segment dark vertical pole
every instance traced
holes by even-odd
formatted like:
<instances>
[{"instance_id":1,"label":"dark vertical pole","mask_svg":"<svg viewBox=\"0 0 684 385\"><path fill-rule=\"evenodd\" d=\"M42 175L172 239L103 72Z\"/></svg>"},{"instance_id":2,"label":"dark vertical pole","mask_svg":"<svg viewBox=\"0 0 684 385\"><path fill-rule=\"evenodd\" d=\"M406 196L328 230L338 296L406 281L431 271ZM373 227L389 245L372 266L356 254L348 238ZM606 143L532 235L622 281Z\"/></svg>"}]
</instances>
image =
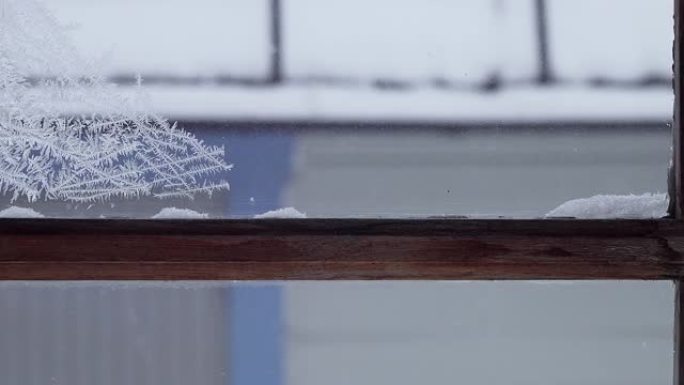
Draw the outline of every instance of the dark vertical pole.
<instances>
[{"instance_id":1,"label":"dark vertical pole","mask_svg":"<svg viewBox=\"0 0 684 385\"><path fill-rule=\"evenodd\" d=\"M535 3L536 15L537 37L538 49L539 71L537 79L538 83L543 84L548 84L554 81L551 69L549 46L549 38L547 20L547 11L546 0L536 0Z\"/></svg>"},{"instance_id":2,"label":"dark vertical pole","mask_svg":"<svg viewBox=\"0 0 684 385\"><path fill-rule=\"evenodd\" d=\"M674 34L673 62L674 82L673 86L675 95L673 123L673 158L670 182L671 216L677 219L684 219L684 187L683 189L684 173L683 159L684 151L684 141L682 137L682 125L684 121L684 117L682 107L682 73L681 53L684 42L684 38L682 28L682 19L684 15L682 0L674 0L675 6L675 10L674 19L675 23Z\"/></svg>"},{"instance_id":3,"label":"dark vertical pole","mask_svg":"<svg viewBox=\"0 0 684 385\"><path fill-rule=\"evenodd\" d=\"M281 0L270 0L270 48L271 50L270 55L271 65L269 77L269 82L276 84L282 82L282 43Z\"/></svg>"},{"instance_id":4,"label":"dark vertical pole","mask_svg":"<svg viewBox=\"0 0 684 385\"><path fill-rule=\"evenodd\" d=\"M682 137L684 130L684 118L682 106L682 67L681 54L684 47L684 35L682 30L684 19L684 0L674 0L674 45L673 49L674 63L673 69L674 73L674 91L675 95L673 129L673 160L671 173L674 177L670 179L670 183L675 187L670 189L670 199L675 202L670 208L674 211L670 213L678 221L684 220L684 211L682 207L684 190L683 186L684 176L684 141ZM674 385L684 385L684 318L682 313L684 309L684 281L676 279L675 284L674 345L674 372L673 381Z\"/></svg>"}]
</instances>

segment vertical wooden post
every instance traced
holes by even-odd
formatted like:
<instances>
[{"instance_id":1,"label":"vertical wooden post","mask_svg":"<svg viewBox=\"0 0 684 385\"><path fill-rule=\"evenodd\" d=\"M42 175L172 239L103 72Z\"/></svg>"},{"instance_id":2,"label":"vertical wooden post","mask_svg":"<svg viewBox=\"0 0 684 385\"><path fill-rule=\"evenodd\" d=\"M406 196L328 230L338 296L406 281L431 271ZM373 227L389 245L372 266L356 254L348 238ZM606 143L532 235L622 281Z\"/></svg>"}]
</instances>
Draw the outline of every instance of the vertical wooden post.
<instances>
[{"instance_id":1,"label":"vertical wooden post","mask_svg":"<svg viewBox=\"0 0 684 385\"><path fill-rule=\"evenodd\" d=\"M682 65L681 56L684 40L682 25L684 18L684 0L674 0L674 45L673 49L674 63L673 69L674 73L674 91L675 95L673 125L673 159L670 182L670 198L672 203L670 207L670 214L678 221L684 220L683 199L684 190L683 186L684 176L684 152L683 127L684 119L682 105ZM675 280L675 289L674 340L674 385L684 385L684 318L682 314L684 310L684 282L680 280Z\"/></svg>"},{"instance_id":2,"label":"vertical wooden post","mask_svg":"<svg viewBox=\"0 0 684 385\"><path fill-rule=\"evenodd\" d=\"M282 43L281 0L270 0L270 66L269 82L274 84L282 82Z\"/></svg>"},{"instance_id":3,"label":"vertical wooden post","mask_svg":"<svg viewBox=\"0 0 684 385\"><path fill-rule=\"evenodd\" d=\"M539 65L537 79L540 84L550 84L553 80L553 73L552 75L549 47L549 39L547 17L547 11L546 0L536 0L535 5L536 14L538 61Z\"/></svg>"}]
</instances>

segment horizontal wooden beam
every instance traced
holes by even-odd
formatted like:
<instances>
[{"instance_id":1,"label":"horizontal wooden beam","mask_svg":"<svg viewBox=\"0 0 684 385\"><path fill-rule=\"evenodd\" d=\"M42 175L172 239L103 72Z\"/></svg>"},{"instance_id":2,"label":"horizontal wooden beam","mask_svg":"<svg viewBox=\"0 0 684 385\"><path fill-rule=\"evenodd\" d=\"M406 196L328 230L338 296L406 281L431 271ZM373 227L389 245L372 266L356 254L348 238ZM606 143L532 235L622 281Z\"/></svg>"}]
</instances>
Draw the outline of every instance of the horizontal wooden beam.
<instances>
[{"instance_id":1,"label":"horizontal wooden beam","mask_svg":"<svg viewBox=\"0 0 684 385\"><path fill-rule=\"evenodd\" d=\"M449 219L427 220L334 219L276 220L172 220L166 221L125 220L0 219L0 280L214 280L369 279L454 279L477 280L508 279L680 279L684 273L684 222L669 220L472 220Z\"/></svg>"}]
</instances>

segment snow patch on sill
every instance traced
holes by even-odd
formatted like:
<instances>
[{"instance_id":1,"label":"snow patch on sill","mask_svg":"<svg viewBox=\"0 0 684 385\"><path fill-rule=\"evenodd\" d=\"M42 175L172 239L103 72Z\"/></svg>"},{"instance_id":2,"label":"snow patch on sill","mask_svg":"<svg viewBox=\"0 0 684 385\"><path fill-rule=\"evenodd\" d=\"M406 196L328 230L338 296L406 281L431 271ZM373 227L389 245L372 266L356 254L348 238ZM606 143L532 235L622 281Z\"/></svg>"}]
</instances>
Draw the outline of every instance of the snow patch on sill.
<instances>
[{"instance_id":1,"label":"snow patch on sill","mask_svg":"<svg viewBox=\"0 0 684 385\"><path fill-rule=\"evenodd\" d=\"M210 216L205 213L200 213L196 211L189 209L181 209L174 207L168 207L163 209L152 217L152 219L206 219Z\"/></svg>"},{"instance_id":2,"label":"snow patch on sill","mask_svg":"<svg viewBox=\"0 0 684 385\"><path fill-rule=\"evenodd\" d=\"M44 218L44 215L30 208L27 208L15 206L12 206L8 208L0 211L0 218Z\"/></svg>"},{"instance_id":3,"label":"snow patch on sill","mask_svg":"<svg viewBox=\"0 0 684 385\"><path fill-rule=\"evenodd\" d=\"M266 219L281 218L300 219L307 218L306 214L299 211L292 207L286 207L288 208L283 208L266 212L266 213L259 214L254 216L255 219Z\"/></svg>"},{"instance_id":4,"label":"snow patch on sill","mask_svg":"<svg viewBox=\"0 0 684 385\"><path fill-rule=\"evenodd\" d=\"M560 217L572 217L580 219L614 219L621 218L625 219L632 218L646 219L666 217L669 199L666 194L658 193L646 193L639 195L598 195L586 198L571 200L562 204L545 215L545 218Z\"/></svg>"}]
</instances>

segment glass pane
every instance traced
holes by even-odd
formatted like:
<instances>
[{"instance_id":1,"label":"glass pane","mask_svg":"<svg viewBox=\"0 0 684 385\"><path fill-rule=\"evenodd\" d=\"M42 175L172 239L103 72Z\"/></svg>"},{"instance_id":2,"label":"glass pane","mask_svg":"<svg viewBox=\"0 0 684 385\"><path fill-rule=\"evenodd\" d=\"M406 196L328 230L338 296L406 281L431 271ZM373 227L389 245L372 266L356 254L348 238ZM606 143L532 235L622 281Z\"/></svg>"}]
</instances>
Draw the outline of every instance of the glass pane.
<instances>
[{"instance_id":1,"label":"glass pane","mask_svg":"<svg viewBox=\"0 0 684 385\"><path fill-rule=\"evenodd\" d=\"M446 383L483 384L581 384L611 385L672 384L673 366L673 285L669 282L620 281L604 282L399 282L177 283L106 282L0 283L0 381L7 385L44 384L73 385L118 384L171 385L190 384L275 385L342 384L435 384Z\"/></svg>"},{"instance_id":2,"label":"glass pane","mask_svg":"<svg viewBox=\"0 0 684 385\"><path fill-rule=\"evenodd\" d=\"M671 0L383 0L361 1L312 0L97 0L0 0L0 85L3 91L0 101L0 144L6 157L0 164L0 211L0 216L194 218L293 217L420 217L434 216L509 217L661 217L667 209L667 168L671 157L673 4Z\"/></svg>"}]
</instances>

